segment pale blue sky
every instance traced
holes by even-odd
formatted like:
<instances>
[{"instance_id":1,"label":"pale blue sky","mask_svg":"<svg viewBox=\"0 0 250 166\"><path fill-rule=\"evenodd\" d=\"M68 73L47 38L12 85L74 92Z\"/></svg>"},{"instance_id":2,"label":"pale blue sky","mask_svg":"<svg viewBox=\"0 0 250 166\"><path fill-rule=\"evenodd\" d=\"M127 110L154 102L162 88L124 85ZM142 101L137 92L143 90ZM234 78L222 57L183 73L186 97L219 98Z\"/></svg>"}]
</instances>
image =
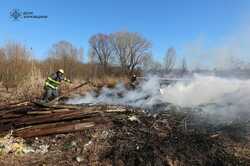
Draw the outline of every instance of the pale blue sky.
<instances>
[{"instance_id":1,"label":"pale blue sky","mask_svg":"<svg viewBox=\"0 0 250 166\"><path fill-rule=\"evenodd\" d=\"M46 57L48 50L52 44L61 40L67 40L77 47L83 47L85 55L87 54L89 37L97 33L108 33L125 30L140 33L153 43L153 53L159 60L163 56L167 48L172 46L176 48L178 56L183 54L184 47L191 42L201 39L204 43L204 47L212 47L225 38L239 29L243 23L250 18L250 0L63 0L59 1L45 0L2 0L0 3L0 47L7 41L12 40L22 42L28 47L32 47L36 57L41 58ZM48 19L23 19L19 21L12 21L8 13L15 8L24 11L31 11L36 15L47 15Z\"/></svg>"}]
</instances>

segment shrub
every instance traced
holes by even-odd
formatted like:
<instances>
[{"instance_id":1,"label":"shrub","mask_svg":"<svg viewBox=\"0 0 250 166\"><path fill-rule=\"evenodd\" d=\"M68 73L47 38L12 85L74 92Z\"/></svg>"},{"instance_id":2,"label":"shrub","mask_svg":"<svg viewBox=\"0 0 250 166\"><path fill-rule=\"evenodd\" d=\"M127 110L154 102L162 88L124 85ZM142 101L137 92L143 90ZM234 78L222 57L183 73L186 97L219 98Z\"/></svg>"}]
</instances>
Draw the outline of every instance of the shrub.
<instances>
[{"instance_id":1,"label":"shrub","mask_svg":"<svg viewBox=\"0 0 250 166\"><path fill-rule=\"evenodd\" d=\"M23 100L31 100L35 98L41 97L43 92L44 80L40 71L38 68L33 66L31 72L26 76L24 80L23 80L18 84L17 91L17 98Z\"/></svg>"}]
</instances>

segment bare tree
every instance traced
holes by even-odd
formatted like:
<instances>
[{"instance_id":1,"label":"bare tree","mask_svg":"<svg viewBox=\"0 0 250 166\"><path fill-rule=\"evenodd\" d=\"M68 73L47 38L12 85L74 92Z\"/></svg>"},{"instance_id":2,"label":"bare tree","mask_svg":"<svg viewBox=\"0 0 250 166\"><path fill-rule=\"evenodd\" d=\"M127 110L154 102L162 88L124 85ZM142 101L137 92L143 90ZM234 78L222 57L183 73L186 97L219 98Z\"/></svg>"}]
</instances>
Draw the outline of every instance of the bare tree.
<instances>
[{"instance_id":1,"label":"bare tree","mask_svg":"<svg viewBox=\"0 0 250 166\"><path fill-rule=\"evenodd\" d=\"M3 48L0 48L0 81L2 81L4 77L3 71L5 70L5 66L6 58L5 53Z\"/></svg>"},{"instance_id":2,"label":"bare tree","mask_svg":"<svg viewBox=\"0 0 250 166\"><path fill-rule=\"evenodd\" d=\"M78 49L71 44L70 42L65 41L61 41L53 45L49 52L49 56L47 60L47 62L50 68L50 72L54 71L60 68L63 68L66 72L69 78L75 77L76 74L80 74L77 68L77 66L82 60L82 56L83 51L82 48Z\"/></svg>"},{"instance_id":3,"label":"bare tree","mask_svg":"<svg viewBox=\"0 0 250 166\"><path fill-rule=\"evenodd\" d=\"M166 54L164 58L164 68L166 73L170 73L171 72L175 65L176 59L176 52L174 48L172 47L168 49Z\"/></svg>"},{"instance_id":4,"label":"bare tree","mask_svg":"<svg viewBox=\"0 0 250 166\"><path fill-rule=\"evenodd\" d=\"M188 71L187 66L186 60L187 59L183 58L181 64L181 74L182 76Z\"/></svg>"},{"instance_id":5,"label":"bare tree","mask_svg":"<svg viewBox=\"0 0 250 166\"><path fill-rule=\"evenodd\" d=\"M154 60L152 56L150 55L147 56L146 55L143 61L143 70L146 72L157 72L161 71L162 67L160 63Z\"/></svg>"},{"instance_id":6,"label":"bare tree","mask_svg":"<svg viewBox=\"0 0 250 166\"><path fill-rule=\"evenodd\" d=\"M152 64L153 66L154 61L151 55L148 55L144 57L143 64L143 70L146 72L151 70L152 68Z\"/></svg>"},{"instance_id":7,"label":"bare tree","mask_svg":"<svg viewBox=\"0 0 250 166\"><path fill-rule=\"evenodd\" d=\"M122 68L123 72L128 73L132 73L138 65L142 65L145 56L149 55L150 53L151 43L148 41L143 37L137 33L129 32L116 32L111 35L111 43L114 50L115 54L118 58L118 60Z\"/></svg>"},{"instance_id":8,"label":"bare tree","mask_svg":"<svg viewBox=\"0 0 250 166\"><path fill-rule=\"evenodd\" d=\"M30 60L30 52L22 45L18 43L12 42L8 42L1 51L1 68L2 68L0 72L1 78L1 80L7 91L8 91L9 88L13 87L17 87L17 86L20 82L26 78L27 74L31 69Z\"/></svg>"},{"instance_id":9,"label":"bare tree","mask_svg":"<svg viewBox=\"0 0 250 166\"><path fill-rule=\"evenodd\" d=\"M98 62L103 66L104 73L108 72L107 71L108 64L110 63L111 58L113 54L113 50L111 46L110 37L108 35L102 34L96 34L90 38L89 43L91 48L90 53L91 51L91 58L97 58Z\"/></svg>"}]
</instances>

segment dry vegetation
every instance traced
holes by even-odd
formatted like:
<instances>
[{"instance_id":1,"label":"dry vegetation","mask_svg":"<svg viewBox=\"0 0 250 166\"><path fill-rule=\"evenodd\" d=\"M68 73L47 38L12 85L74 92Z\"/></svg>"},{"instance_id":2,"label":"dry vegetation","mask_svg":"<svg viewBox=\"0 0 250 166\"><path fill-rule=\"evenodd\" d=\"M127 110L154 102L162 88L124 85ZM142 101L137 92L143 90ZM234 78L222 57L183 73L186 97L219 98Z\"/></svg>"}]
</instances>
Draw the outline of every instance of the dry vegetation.
<instances>
[{"instance_id":1,"label":"dry vegetation","mask_svg":"<svg viewBox=\"0 0 250 166\"><path fill-rule=\"evenodd\" d=\"M33 54L32 48L27 47L17 42L9 42L0 48L0 88L1 102L5 101L22 100L30 99L41 95L42 85L42 81L50 74L61 68L65 71L67 77L74 81L82 82L82 80L93 80L98 83L108 81L109 86L114 86L114 84L119 79L125 80L125 78L133 73L140 73L140 69L149 70L160 70L170 72L173 68L175 64L175 49L171 48L167 51L163 70L160 64L154 61L151 55L151 42L138 33L124 31L126 32L116 32L109 34L94 34L89 40L89 48L88 63L83 63L83 48L77 48L67 41L60 41L52 45L48 52L48 54L44 60L37 60Z\"/></svg>"},{"instance_id":2,"label":"dry vegetation","mask_svg":"<svg viewBox=\"0 0 250 166\"><path fill-rule=\"evenodd\" d=\"M202 117L201 114L187 110L178 111L178 108L173 106L171 109L165 109L168 107L157 106L147 109L120 106L94 105L81 105L67 106L68 110L60 108L39 108L30 102L25 105L12 105L5 108L0 108L0 110L7 109L7 114L1 114L0 118L3 123L1 129L2 133L7 132L12 125L13 130L12 134L8 134L0 138L0 164L3 165L97 165L139 166L150 165L163 166L202 165L223 165L227 166L240 165L245 166L249 165L250 160L249 151L249 130L242 130L241 125L227 124L220 125L208 124L207 121L199 121ZM40 114L36 114L38 110L45 112L50 111L54 113ZM25 114L28 112L35 114ZM63 116L67 113L69 116ZM21 138L12 136L21 136Z\"/></svg>"},{"instance_id":3,"label":"dry vegetation","mask_svg":"<svg viewBox=\"0 0 250 166\"><path fill-rule=\"evenodd\" d=\"M106 83L110 86L114 86L118 79L125 79L124 74L119 66L114 67L114 66L106 64L105 66L101 65L97 62L83 63L83 50L75 48L71 43L64 41L60 41L52 46L52 47L49 51L49 55L45 60L41 61L34 59L31 53L31 50L19 43L14 42L10 42L0 49L0 98L1 102L13 102L19 100L28 100L36 98L40 96L43 90L44 81L46 77L57 70L61 68L65 70L66 77L73 80L75 86L79 83L83 82L83 80L92 80L96 85L100 86ZM62 89L67 89L67 86L63 86Z\"/></svg>"}]
</instances>

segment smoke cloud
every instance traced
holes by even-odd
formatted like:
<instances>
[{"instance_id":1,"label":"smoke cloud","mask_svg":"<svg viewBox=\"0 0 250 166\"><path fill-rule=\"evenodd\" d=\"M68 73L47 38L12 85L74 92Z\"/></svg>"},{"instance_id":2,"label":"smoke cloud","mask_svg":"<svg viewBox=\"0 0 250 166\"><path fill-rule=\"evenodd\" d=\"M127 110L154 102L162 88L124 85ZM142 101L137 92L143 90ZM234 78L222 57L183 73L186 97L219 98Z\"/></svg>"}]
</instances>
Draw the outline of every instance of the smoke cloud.
<instances>
[{"instance_id":1,"label":"smoke cloud","mask_svg":"<svg viewBox=\"0 0 250 166\"><path fill-rule=\"evenodd\" d=\"M202 110L205 114L213 116L210 120L227 121L243 120L246 121L250 119L250 102L250 80L244 80L228 78L222 78L214 76L209 76L195 75L193 79L189 81L178 82L163 89L162 102L167 101L174 104L178 105L182 107L187 107L196 109L198 108Z\"/></svg>"},{"instance_id":2,"label":"smoke cloud","mask_svg":"<svg viewBox=\"0 0 250 166\"><path fill-rule=\"evenodd\" d=\"M104 104L127 105L147 108L156 104L167 103L182 108L191 108L191 110L202 110L202 112L208 115L212 115L213 120L233 121L237 119L244 120L248 120L250 117L250 80L231 79L214 76L207 76L195 74L191 80L180 80L167 86L168 85L161 85L160 79L157 77L150 77L150 79L141 82L138 89L134 90L127 90L122 83L118 84L115 88L109 89L105 87L100 91L99 95L93 92L89 92L84 96L80 96L67 101L68 104L85 104L89 103L94 104Z\"/></svg>"},{"instance_id":3,"label":"smoke cloud","mask_svg":"<svg viewBox=\"0 0 250 166\"><path fill-rule=\"evenodd\" d=\"M84 104L88 103L101 104L101 103L106 104L114 104L125 105L129 105L137 107L142 107L150 105L153 105L160 96L160 83L158 77L154 76L151 76L149 80L141 82L137 89L133 90L127 90L123 84L119 83L115 88L111 89L109 89L105 87L101 90L98 97L96 93L92 92L88 93L83 97L79 97L72 99L68 100L68 104Z\"/></svg>"}]
</instances>

